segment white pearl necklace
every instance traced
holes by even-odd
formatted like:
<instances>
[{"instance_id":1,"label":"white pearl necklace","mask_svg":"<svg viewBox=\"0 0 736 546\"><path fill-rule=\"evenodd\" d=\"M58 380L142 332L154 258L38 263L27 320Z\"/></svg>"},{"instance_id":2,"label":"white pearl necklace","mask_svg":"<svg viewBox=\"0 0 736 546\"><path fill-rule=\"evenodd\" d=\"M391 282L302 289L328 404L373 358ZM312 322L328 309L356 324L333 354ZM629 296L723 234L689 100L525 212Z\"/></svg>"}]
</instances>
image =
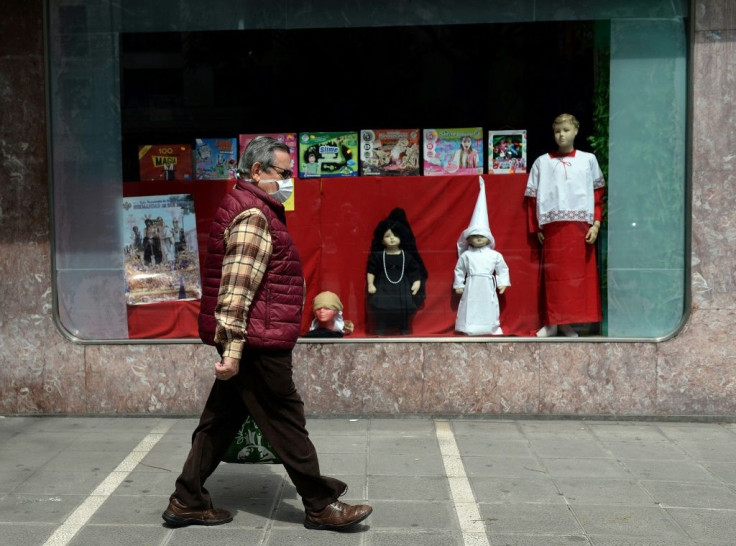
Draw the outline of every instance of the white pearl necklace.
<instances>
[{"instance_id":1,"label":"white pearl necklace","mask_svg":"<svg viewBox=\"0 0 736 546\"><path fill-rule=\"evenodd\" d=\"M401 250L402 263L401 274L398 280L394 281L389 277L386 266L386 252L384 249L383 254L383 263L384 273L387 280L392 284L399 284L402 280L404 275L405 263L405 259L404 252L405 251Z\"/></svg>"}]
</instances>

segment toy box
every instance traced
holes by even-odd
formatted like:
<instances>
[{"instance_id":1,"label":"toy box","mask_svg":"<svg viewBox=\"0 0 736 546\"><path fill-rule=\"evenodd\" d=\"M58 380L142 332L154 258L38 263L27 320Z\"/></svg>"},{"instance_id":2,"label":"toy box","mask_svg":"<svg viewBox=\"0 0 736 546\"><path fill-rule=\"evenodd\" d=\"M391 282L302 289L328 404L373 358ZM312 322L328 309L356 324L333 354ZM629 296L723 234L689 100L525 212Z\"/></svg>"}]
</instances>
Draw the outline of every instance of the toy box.
<instances>
[{"instance_id":1,"label":"toy box","mask_svg":"<svg viewBox=\"0 0 736 546\"><path fill-rule=\"evenodd\" d=\"M420 174L419 151L419 129L365 129L360 131L360 164L362 176L379 175L387 176L394 175L399 175L403 176Z\"/></svg>"},{"instance_id":2,"label":"toy box","mask_svg":"<svg viewBox=\"0 0 736 546\"><path fill-rule=\"evenodd\" d=\"M503 130L499 131L489 131L488 141L489 157L489 174L503 174L526 173L527 157L527 139L526 130Z\"/></svg>"},{"instance_id":3,"label":"toy box","mask_svg":"<svg viewBox=\"0 0 736 546\"><path fill-rule=\"evenodd\" d=\"M158 144L156 145L142 145L138 147L139 170L139 180L143 181L162 180L192 180L192 147L188 144Z\"/></svg>"},{"instance_id":4,"label":"toy box","mask_svg":"<svg viewBox=\"0 0 736 546\"><path fill-rule=\"evenodd\" d=\"M237 138L198 138L195 142L195 155L196 179L201 180L234 179L234 173L237 166L238 155L237 152Z\"/></svg>"},{"instance_id":5,"label":"toy box","mask_svg":"<svg viewBox=\"0 0 736 546\"><path fill-rule=\"evenodd\" d=\"M483 131L481 127L463 128L425 129L423 134L424 138L424 175L484 174L484 152Z\"/></svg>"},{"instance_id":6,"label":"toy box","mask_svg":"<svg viewBox=\"0 0 736 546\"><path fill-rule=\"evenodd\" d=\"M358 176L358 134L354 132L315 132L311 133L299 133L299 178L320 177L335 177Z\"/></svg>"}]
</instances>

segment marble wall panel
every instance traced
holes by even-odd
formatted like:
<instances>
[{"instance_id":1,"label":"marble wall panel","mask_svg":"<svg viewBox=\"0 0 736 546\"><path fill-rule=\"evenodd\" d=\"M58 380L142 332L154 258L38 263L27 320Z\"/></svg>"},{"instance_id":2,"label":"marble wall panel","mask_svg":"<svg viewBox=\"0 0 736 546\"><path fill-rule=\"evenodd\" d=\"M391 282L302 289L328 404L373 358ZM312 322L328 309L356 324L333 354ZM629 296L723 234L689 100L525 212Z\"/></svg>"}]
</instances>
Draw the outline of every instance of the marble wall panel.
<instances>
[{"instance_id":1,"label":"marble wall panel","mask_svg":"<svg viewBox=\"0 0 736 546\"><path fill-rule=\"evenodd\" d=\"M86 364L85 368L87 388L87 413L96 414L198 414L205 402L198 397L205 385L211 386L213 377L212 357L201 352L196 345L95 345L86 347L85 356ZM204 375L197 373L199 369L205 370Z\"/></svg>"},{"instance_id":2,"label":"marble wall panel","mask_svg":"<svg viewBox=\"0 0 736 546\"><path fill-rule=\"evenodd\" d=\"M535 356L536 350L535 345L511 343L488 344L484 343L427 344L425 351L425 367L422 412L445 414L482 413L505 414L533 414L539 411L539 364Z\"/></svg>"},{"instance_id":3,"label":"marble wall panel","mask_svg":"<svg viewBox=\"0 0 736 546\"><path fill-rule=\"evenodd\" d=\"M656 371L655 366L656 344L595 344L564 343L540 345L538 355L540 370L540 414L643 415L654 413L656 404Z\"/></svg>"},{"instance_id":4,"label":"marble wall panel","mask_svg":"<svg viewBox=\"0 0 736 546\"><path fill-rule=\"evenodd\" d=\"M736 171L697 171L693 173L692 250L691 254L692 276L692 293L693 305L703 309L736 309L736 214L736 193L723 189L736 187Z\"/></svg>"},{"instance_id":5,"label":"marble wall panel","mask_svg":"<svg viewBox=\"0 0 736 546\"><path fill-rule=\"evenodd\" d=\"M695 27L696 31L718 30L725 29L732 29L736 28L736 3L731 0L697 0L695 3Z\"/></svg>"},{"instance_id":6,"label":"marble wall panel","mask_svg":"<svg viewBox=\"0 0 736 546\"><path fill-rule=\"evenodd\" d=\"M657 347L657 414L668 415L736 415L736 353L733 340L733 325L736 320L736 310L696 310L690 322L680 336Z\"/></svg>"},{"instance_id":7,"label":"marble wall panel","mask_svg":"<svg viewBox=\"0 0 736 546\"><path fill-rule=\"evenodd\" d=\"M423 352L421 344L322 344L298 345L295 354L295 367L307 365L306 388L298 386L309 413L418 413L421 407Z\"/></svg>"}]
</instances>

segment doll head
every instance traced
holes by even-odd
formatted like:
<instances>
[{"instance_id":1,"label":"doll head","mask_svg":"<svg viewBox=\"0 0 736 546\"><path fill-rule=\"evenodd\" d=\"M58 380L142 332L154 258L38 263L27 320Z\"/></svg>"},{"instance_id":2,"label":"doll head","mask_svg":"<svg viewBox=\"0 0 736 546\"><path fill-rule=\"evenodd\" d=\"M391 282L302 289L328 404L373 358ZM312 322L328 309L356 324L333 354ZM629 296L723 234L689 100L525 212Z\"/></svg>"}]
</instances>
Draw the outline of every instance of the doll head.
<instances>
[{"instance_id":1,"label":"doll head","mask_svg":"<svg viewBox=\"0 0 736 546\"><path fill-rule=\"evenodd\" d=\"M553 121L553 130L556 144L561 152L568 152L573 149L575 137L578 135L579 123L575 116L568 114L561 114Z\"/></svg>"},{"instance_id":2,"label":"doll head","mask_svg":"<svg viewBox=\"0 0 736 546\"><path fill-rule=\"evenodd\" d=\"M467 237L467 241L469 245L474 248L481 248L489 245L490 239L484 235L479 233L475 233L477 234L472 234Z\"/></svg>"},{"instance_id":3,"label":"doll head","mask_svg":"<svg viewBox=\"0 0 736 546\"><path fill-rule=\"evenodd\" d=\"M461 142L461 148L465 151L469 151L472 147L472 141L471 137L466 135L462 137Z\"/></svg>"},{"instance_id":4,"label":"doll head","mask_svg":"<svg viewBox=\"0 0 736 546\"><path fill-rule=\"evenodd\" d=\"M382 239L382 243L385 249L390 252L392 251L396 251L400 249L401 241L400 237L391 229L385 231ZM393 229L396 229L395 225Z\"/></svg>"},{"instance_id":5,"label":"doll head","mask_svg":"<svg viewBox=\"0 0 736 546\"><path fill-rule=\"evenodd\" d=\"M342 323L342 314L343 306L337 294L329 291L325 291L318 294L313 300L314 326L331 330L335 328L337 322ZM342 329L340 324L338 329Z\"/></svg>"}]
</instances>

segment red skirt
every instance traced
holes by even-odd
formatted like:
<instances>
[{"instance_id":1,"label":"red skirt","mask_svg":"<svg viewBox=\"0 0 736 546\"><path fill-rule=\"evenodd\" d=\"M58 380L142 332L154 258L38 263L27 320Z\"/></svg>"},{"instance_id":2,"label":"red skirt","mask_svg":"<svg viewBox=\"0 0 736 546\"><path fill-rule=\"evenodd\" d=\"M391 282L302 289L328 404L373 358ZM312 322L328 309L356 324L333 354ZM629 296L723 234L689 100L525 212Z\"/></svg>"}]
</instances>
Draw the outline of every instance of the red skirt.
<instances>
[{"instance_id":1,"label":"red skirt","mask_svg":"<svg viewBox=\"0 0 736 546\"><path fill-rule=\"evenodd\" d=\"M554 222L543 226L544 241L542 246L543 280L545 303L545 324L552 325L595 322L601 322L601 298L595 246L585 242L585 236L590 227L586 222Z\"/></svg>"}]
</instances>

